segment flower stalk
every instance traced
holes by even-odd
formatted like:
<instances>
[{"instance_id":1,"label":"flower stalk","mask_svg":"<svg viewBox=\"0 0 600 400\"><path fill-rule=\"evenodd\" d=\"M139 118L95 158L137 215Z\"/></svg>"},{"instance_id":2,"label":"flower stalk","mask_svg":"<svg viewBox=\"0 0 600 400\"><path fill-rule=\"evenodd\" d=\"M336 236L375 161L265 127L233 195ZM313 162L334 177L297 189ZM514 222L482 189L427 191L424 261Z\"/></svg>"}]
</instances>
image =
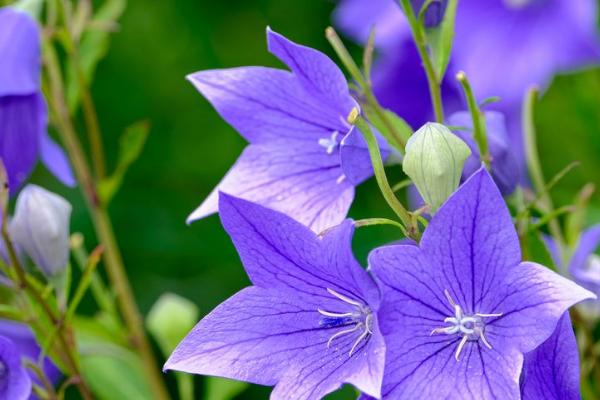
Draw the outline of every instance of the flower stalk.
<instances>
[{"instance_id":1,"label":"flower stalk","mask_svg":"<svg viewBox=\"0 0 600 400\"><path fill-rule=\"evenodd\" d=\"M444 115L441 91L441 81L442 77L437 78L432 61L427 49L427 39L423 24L420 23L409 0L398 0L407 18L410 27L414 42L417 48L427 78L430 95L436 121L440 123L444 123Z\"/></svg>"}]
</instances>

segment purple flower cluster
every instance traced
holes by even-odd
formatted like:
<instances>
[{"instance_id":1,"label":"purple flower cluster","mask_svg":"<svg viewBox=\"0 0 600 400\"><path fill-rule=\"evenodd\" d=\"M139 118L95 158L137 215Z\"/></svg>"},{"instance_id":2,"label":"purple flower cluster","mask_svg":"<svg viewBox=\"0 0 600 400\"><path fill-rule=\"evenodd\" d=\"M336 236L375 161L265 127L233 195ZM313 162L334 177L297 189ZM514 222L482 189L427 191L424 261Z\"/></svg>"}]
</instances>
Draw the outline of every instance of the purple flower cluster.
<instances>
[{"instance_id":1,"label":"purple flower cluster","mask_svg":"<svg viewBox=\"0 0 600 400\"><path fill-rule=\"evenodd\" d=\"M465 0L458 3L455 27L455 35L450 66L442 87L443 99L446 111L452 113L466 108L457 85L453 78L457 71L465 71L479 100L499 95L501 102L487 106L507 115L508 139L519 170L525 166L521 128L521 102L526 90L532 85L547 89L555 75L583 68L600 63L600 38L597 32L597 13L598 3L594 0L492 0ZM334 15L335 23L355 40L365 43L372 26L376 27L376 44L381 53L373 71L374 90L383 105L393 110L417 128L431 118L432 114L426 78L405 17L396 0L342 0ZM418 11L424 2L413 0L413 8ZM427 16L438 10L429 8ZM440 21L438 16L432 23Z\"/></svg>"},{"instance_id":2,"label":"purple flower cluster","mask_svg":"<svg viewBox=\"0 0 600 400\"><path fill-rule=\"evenodd\" d=\"M419 244L387 245L371 251L367 271L352 256L353 220L345 219L355 186L372 174L363 139L344 119L357 106L348 93L343 75L326 55L294 43L268 29L269 49L289 66L292 72L256 67L198 72L189 79L251 144L211 196L192 214L191 219L202 217L218 209L223 226L232 239L252 284L224 302L199 322L170 356L164 369L220 376L274 387L272 399L320 399L345 384L352 384L367 398L400 399L539 399L539 392L552 399L578 399L578 351L567 309L596 295L541 265L522 261L519 240L501 191L512 191L514 166L504 166L511 161L502 114L489 112L486 116L497 181L505 184L499 187L479 162L473 138L464 132L457 132L473 150L474 158L467 163L465 182L432 217ZM461 126L469 126L464 113L450 118Z\"/></svg>"}]
</instances>

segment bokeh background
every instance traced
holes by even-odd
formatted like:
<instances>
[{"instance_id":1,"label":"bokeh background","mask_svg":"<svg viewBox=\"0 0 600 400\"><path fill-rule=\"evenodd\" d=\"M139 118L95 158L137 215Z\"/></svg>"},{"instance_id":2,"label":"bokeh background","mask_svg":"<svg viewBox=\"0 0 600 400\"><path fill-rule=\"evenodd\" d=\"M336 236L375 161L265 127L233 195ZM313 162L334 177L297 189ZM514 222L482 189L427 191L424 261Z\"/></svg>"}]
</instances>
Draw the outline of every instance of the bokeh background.
<instances>
[{"instance_id":1,"label":"bokeh background","mask_svg":"<svg viewBox=\"0 0 600 400\"><path fill-rule=\"evenodd\" d=\"M185 79L186 74L205 69L251 65L282 66L266 50L265 29L267 25L296 41L321 50L335 58L324 36L324 30L330 23L334 2L323 0L229 0L225 1L191 0L130 0L120 27L113 37L109 54L99 65L93 87L109 162L115 162L119 137L125 127L144 118L151 123L151 133L141 158L130 168L123 187L113 202L110 210L122 249L128 273L141 309L146 313L162 292L171 291L192 300L204 314L248 283L238 257L216 215L187 226L184 219L213 188L235 160L245 144L242 138L220 118L210 105ZM585 182L593 182L600 186L600 69L596 68L556 78L550 89L544 94L536 116L541 156L546 177L550 177L572 161L578 160L582 163L553 192L558 204L566 204ZM69 198L74 203L73 230L84 232L91 246L93 234L79 192L61 187L39 167L34 179ZM385 216L390 214L372 181L359 188L351 213L355 217ZM358 232L354 242L358 258L364 260L369 249L388 240L394 232L385 228L366 228ZM267 398L269 390L253 387L237 398ZM588 223L600 222L600 196L596 193ZM351 389L334 398L354 398ZM197 378L199 390L203 380Z\"/></svg>"}]
</instances>

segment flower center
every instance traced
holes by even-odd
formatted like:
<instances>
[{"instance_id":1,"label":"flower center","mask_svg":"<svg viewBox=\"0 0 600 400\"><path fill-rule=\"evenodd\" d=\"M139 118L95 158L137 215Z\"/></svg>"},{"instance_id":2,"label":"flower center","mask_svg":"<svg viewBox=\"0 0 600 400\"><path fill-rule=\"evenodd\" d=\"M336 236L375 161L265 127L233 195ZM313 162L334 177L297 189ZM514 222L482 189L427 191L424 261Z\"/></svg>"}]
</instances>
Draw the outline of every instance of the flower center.
<instances>
[{"instance_id":1,"label":"flower center","mask_svg":"<svg viewBox=\"0 0 600 400\"><path fill-rule=\"evenodd\" d=\"M332 154L339 145L338 138L341 134L337 131L333 131L330 137L328 138L320 138L318 141L319 145L325 148L327 154Z\"/></svg>"},{"instance_id":2,"label":"flower center","mask_svg":"<svg viewBox=\"0 0 600 400\"><path fill-rule=\"evenodd\" d=\"M457 347L455 354L455 359L459 362L460 355L467 341L476 341L481 340L484 345L490 349L493 348L484 335L485 327L484 318L499 317L503 314L501 313L486 314L480 313L476 313L472 315L465 315L460 307L452 298L447 290L443 291L454 311L454 316L447 317L443 320L449 326L434 329L430 335L438 334L457 335L463 335Z\"/></svg>"},{"instance_id":3,"label":"flower center","mask_svg":"<svg viewBox=\"0 0 600 400\"><path fill-rule=\"evenodd\" d=\"M327 288L327 292L336 298L347 304L351 305L353 309L347 312L333 312L320 309L316 310L322 315L319 325L326 328L346 327L346 328L332 335L327 342L328 349L334 340L343 336L352 334L359 333L349 352L349 357L351 357L357 347L363 340L367 340L372 334L373 314L369 307L357 301L339 293L332 289Z\"/></svg>"}]
</instances>

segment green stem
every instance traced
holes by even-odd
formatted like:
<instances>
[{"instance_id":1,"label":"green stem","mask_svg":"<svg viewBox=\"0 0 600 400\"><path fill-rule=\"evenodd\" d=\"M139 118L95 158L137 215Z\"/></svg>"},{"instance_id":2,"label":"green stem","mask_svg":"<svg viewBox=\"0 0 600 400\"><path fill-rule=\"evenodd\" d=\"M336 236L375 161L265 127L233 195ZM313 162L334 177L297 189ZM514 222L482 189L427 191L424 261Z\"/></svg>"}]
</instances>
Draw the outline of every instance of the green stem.
<instances>
[{"instance_id":1,"label":"green stem","mask_svg":"<svg viewBox=\"0 0 600 400\"><path fill-rule=\"evenodd\" d=\"M367 103L384 125L389 134L385 136L393 141L393 145L403 154L406 143L401 134L396 128L374 95L369 78L365 78L359 68L346 48L340 38L332 27L326 28L326 37L342 63L359 86L364 94Z\"/></svg>"},{"instance_id":2,"label":"green stem","mask_svg":"<svg viewBox=\"0 0 600 400\"><path fill-rule=\"evenodd\" d=\"M418 241L420 234L418 227L414 225L410 214L395 195L387 179L380 151L375 137L367 122L361 116L357 116L349 122L354 124L362 134L367 144L376 179L382 194L388 204L401 220L408 234L408 236Z\"/></svg>"},{"instance_id":3,"label":"green stem","mask_svg":"<svg viewBox=\"0 0 600 400\"><path fill-rule=\"evenodd\" d=\"M550 212L555 209L545 181L537 149L537 142L534 118L534 109L537 98L538 89L534 87L527 92L523 106L523 128L525 139L525 148L528 167L531 179L534 187L546 212ZM562 262L564 262L565 251L564 246L564 239L560 225L555 219L548 222L548 227L557 244Z\"/></svg>"},{"instance_id":4,"label":"green stem","mask_svg":"<svg viewBox=\"0 0 600 400\"><path fill-rule=\"evenodd\" d=\"M404 226L396 221L390 219L384 218L368 218L366 219L362 219L354 221L354 225L358 228L362 227L380 225L390 225L398 227L402 231L405 236L408 236L408 233Z\"/></svg>"},{"instance_id":5,"label":"green stem","mask_svg":"<svg viewBox=\"0 0 600 400\"><path fill-rule=\"evenodd\" d=\"M460 83L466 98L472 121L474 138L478 146L481 160L485 163L486 169L491 170L491 156L490 156L486 130L485 118L476 101L473 91L465 73L461 71L456 76L456 78Z\"/></svg>"},{"instance_id":6,"label":"green stem","mask_svg":"<svg viewBox=\"0 0 600 400\"><path fill-rule=\"evenodd\" d=\"M436 75L433 64L427 49L427 40L423 25L419 23L409 0L398 0L401 5L408 20L412 35L425 71L428 83L432 103L435 115L436 121L440 123L444 123L444 116L440 80Z\"/></svg>"},{"instance_id":7,"label":"green stem","mask_svg":"<svg viewBox=\"0 0 600 400\"><path fill-rule=\"evenodd\" d=\"M48 74L50 82L52 105L57 118L58 130L71 160L93 222L97 237L104 247L104 260L108 275L116 294L117 300L130 336L132 347L139 352L146 372L147 380L156 398L161 400L169 398L162 376L158 369L156 360L143 327L143 321L135 301L125 270L122 259L106 209L100 202L96 192L96 186L89 168L82 148L70 117L63 90L63 82L57 58L54 50L51 45L45 45L44 50Z\"/></svg>"}]
</instances>

